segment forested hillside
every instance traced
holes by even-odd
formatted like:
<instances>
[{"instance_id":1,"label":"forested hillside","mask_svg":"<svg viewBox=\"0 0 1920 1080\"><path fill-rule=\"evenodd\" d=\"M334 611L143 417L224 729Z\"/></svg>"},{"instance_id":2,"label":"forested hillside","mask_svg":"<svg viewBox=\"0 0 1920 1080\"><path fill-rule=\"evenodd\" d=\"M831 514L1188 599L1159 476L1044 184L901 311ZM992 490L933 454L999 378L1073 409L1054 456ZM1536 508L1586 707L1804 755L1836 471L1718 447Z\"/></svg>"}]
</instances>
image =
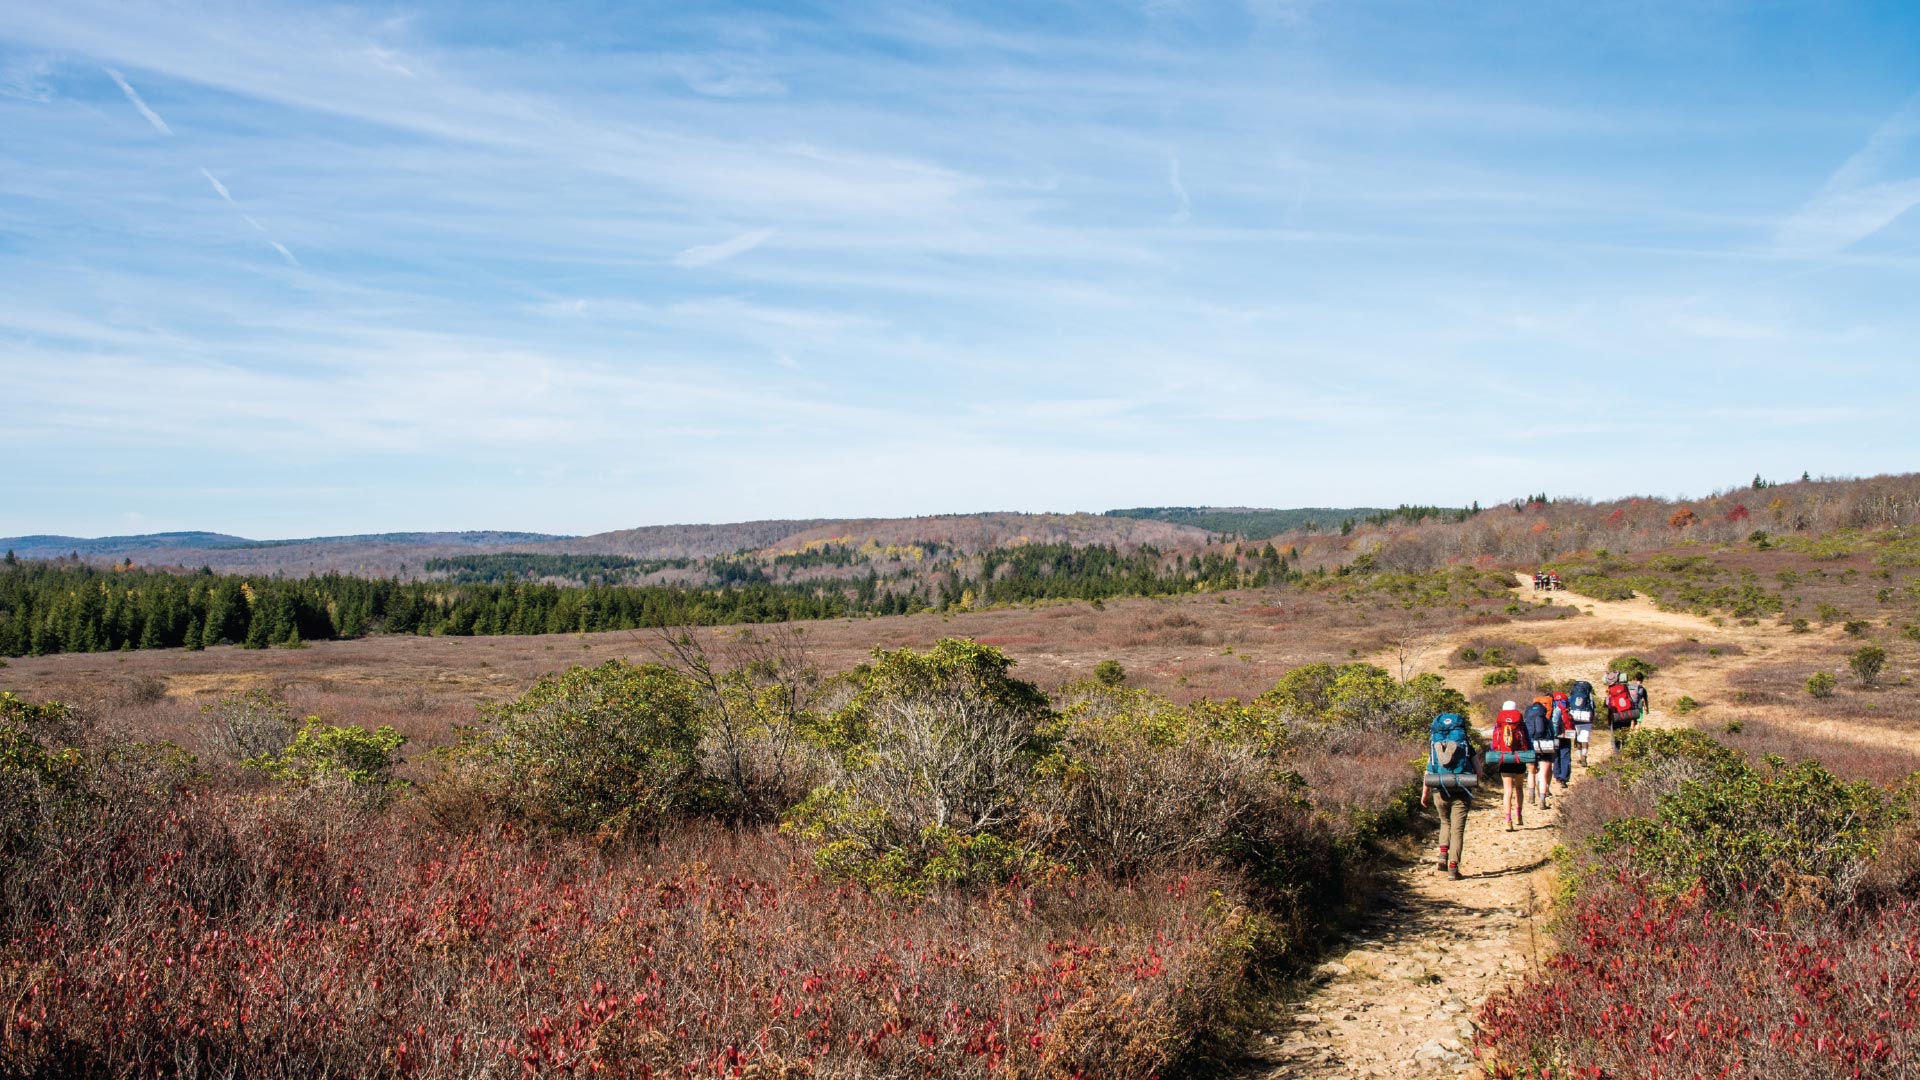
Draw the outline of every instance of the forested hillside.
<instances>
[{"instance_id":1,"label":"forested hillside","mask_svg":"<svg viewBox=\"0 0 1920 1080\"><path fill-rule=\"evenodd\" d=\"M1126 552L1104 544L1078 548L1062 544L993 549L978 556L953 556L916 569L821 580L774 580L781 560L716 560L720 583L697 586L596 584L571 586L517 580L519 574L561 570L597 577L658 565L599 558L542 556L560 562L484 561L460 570L463 582L403 581L332 574L293 578L97 568L72 561L46 562L8 558L0 567L0 656L237 644L258 648L373 633L479 635L588 632L662 626L774 622L974 607L1046 599L1101 599L1262 586L1287 580L1296 573L1279 551L1219 547L1195 557L1143 547Z\"/></svg>"}]
</instances>

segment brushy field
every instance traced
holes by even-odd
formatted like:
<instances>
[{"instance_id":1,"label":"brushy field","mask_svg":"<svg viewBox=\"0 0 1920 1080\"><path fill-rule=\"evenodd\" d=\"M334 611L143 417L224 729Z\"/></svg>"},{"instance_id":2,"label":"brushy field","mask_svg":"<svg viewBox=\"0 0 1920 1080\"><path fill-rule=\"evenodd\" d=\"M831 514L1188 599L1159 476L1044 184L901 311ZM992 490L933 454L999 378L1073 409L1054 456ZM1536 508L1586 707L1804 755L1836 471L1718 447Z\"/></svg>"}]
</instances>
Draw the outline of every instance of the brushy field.
<instances>
[{"instance_id":1,"label":"brushy field","mask_svg":"<svg viewBox=\"0 0 1920 1080\"><path fill-rule=\"evenodd\" d=\"M457 727L474 722L477 704L517 697L541 675L576 664L595 665L613 657L638 663L658 658L660 635L643 631L577 635L470 637L374 636L358 640L314 642L301 649L246 650L237 646L50 655L0 661L0 686L28 698L81 705L141 737L167 739L199 750L203 705L235 692L264 689L299 711L370 728L388 724L409 737L412 751L450 742ZM1404 632L1409 619L1390 580L1378 588L1338 579L1328 588L1278 588L1193 597L1040 604L979 611L819 621L799 625L810 660L823 670L841 671L865 662L874 648L926 648L942 637L970 637L1018 658L1020 675L1050 692L1091 675L1094 666L1109 659L1123 665L1128 684L1180 701L1257 697L1294 667L1372 654ZM1482 591L1458 587L1423 594L1418 627L1428 633L1512 620L1506 596L1493 596L1498 575ZM702 631L711 648L722 649L748 627L718 627ZM1452 574L1418 578L1445 583Z\"/></svg>"},{"instance_id":2,"label":"brushy field","mask_svg":"<svg viewBox=\"0 0 1920 1080\"><path fill-rule=\"evenodd\" d=\"M990 613L970 626L1016 630L1097 616L1085 650L1031 682L990 642L937 636L945 622L879 621L897 646L782 631L660 637L634 663L605 653L640 651L635 642L530 642L516 655L480 642L404 641L383 658L362 641L300 650L32 659L3 674L42 690L115 680L80 708L0 695L0 1076L812 1076L1152 1077L1195 1066L1256 988L1301 959L1410 820L1419 734L1434 709L1465 705L1435 677L1402 680L1319 640L1302 663L1240 660L1228 642L1292 618L1339 642L1368 639L1404 600L1364 591L1362 600L1307 593L1278 604L1153 603ZM1112 659L1115 647L1221 657L1246 697L1159 693L1193 689L1194 678L1140 678ZM1442 582L1423 602L1441 628L1475 612ZM420 680L422 648L439 659L496 657Z\"/></svg>"},{"instance_id":3,"label":"brushy field","mask_svg":"<svg viewBox=\"0 0 1920 1080\"><path fill-rule=\"evenodd\" d=\"M1622 753L1572 806L1556 952L1531 977L1488 1000L1477 1048L1488 1074L1498 1077L1748 1077L1764 1080L1907 1077L1920 1057L1920 830L1915 823L1920 773L1889 782L1844 778L1808 757L1794 764L1758 753L1786 742L1774 732L1759 740L1753 757L1692 731L1645 731L1632 736Z\"/></svg>"},{"instance_id":4,"label":"brushy field","mask_svg":"<svg viewBox=\"0 0 1920 1080\"><path fill-rule=\"evenodd\" d=\"M767 833L692 829L643 850L614 853L508 835L449 839L319 799L198 794L126 813L110 827L73 837L8 888L16 907L0 980L10 1006L0 1058L8 1075L151 1075L288 1077L610 1075L898 1076L1143 1075L1161 1066L1238 981L1250 916L1238 880L1214 870L1146 874L1126 883L1094 879L1004 883L988 890L905 901L825 878L793 843Z\"/></svg>"}]
</instances>

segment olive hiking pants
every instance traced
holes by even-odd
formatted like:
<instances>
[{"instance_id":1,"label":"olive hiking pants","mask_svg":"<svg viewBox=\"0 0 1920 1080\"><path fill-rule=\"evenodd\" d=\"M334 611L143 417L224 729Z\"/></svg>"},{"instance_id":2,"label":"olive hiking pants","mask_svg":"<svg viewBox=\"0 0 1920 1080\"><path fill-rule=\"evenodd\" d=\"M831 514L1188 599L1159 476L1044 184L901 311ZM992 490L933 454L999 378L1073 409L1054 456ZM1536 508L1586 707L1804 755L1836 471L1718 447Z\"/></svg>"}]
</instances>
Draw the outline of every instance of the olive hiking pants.
<instances>
[{"instance_id":1,"label":"olive hiking pants","mask_svg":"<svg viewBox=\"0 0 1920 1080\"><path fill-rule=\"evenodd\" d=\"M1462 857L1467 816L1472 803L1472 797L1464 792L1436 789L1433 793L1433 801L1440 820L1439 843L1449 863L1458 864Z\"/></svg>"}]
</instances>

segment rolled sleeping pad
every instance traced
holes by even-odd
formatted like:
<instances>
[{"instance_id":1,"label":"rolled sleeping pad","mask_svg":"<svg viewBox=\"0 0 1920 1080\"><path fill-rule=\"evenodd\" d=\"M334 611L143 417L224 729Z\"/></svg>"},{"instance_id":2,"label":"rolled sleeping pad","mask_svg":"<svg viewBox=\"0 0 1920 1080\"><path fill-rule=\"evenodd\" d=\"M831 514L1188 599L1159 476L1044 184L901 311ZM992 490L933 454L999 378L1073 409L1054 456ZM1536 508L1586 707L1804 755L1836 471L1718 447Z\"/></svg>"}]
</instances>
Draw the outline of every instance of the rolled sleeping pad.
<instances>
[{"instance_id":1,"label":"rolled sleeping pad","mask_svg":"<svg viewBox=\"0 0 1920 1080\"><path fill-rule=\"evenodd\" d=\"M1478 777L1477 773L1452 774L1427 772L1423 778L1424 787L1447 790L1471 789L1477 786Z\"/></svg>"},{"instance_id":2,"label":"rolled sleeping pad","mask_svg":"<svg viewBox=\"0 0 1920 1080\"><path fill-rule=\"evenodd\" d=\"M1487 762L1494 765L1511 764L1527 764L1535 762L1537 758L1536 752L1532 749L1520 751L1503 751L1491 750L1487 752L1486 757Z\"/></svg>"},{"instance_id":3,"label":"rolled sleeping pad","mask_svg":"<svg viewBox=\"0 0 1920 1080\"><path fill-rule=\"evenodd\" d=\"M1616 711L1611 714L1611 723L1616 727L1635 722L1641 718L1642 710L1637 708L1621 711Z\"/></svg>"}]
</instances>

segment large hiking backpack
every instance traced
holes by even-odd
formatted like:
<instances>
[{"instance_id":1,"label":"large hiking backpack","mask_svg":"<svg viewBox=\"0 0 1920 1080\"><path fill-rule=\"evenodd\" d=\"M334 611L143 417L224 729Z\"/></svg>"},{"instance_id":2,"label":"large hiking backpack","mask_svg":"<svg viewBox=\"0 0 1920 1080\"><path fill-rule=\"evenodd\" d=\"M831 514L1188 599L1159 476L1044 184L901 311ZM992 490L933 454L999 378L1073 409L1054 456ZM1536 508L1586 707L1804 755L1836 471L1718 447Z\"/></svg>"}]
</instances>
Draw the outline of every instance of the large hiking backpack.
<instances>
[{"instance_id":1,"label":"large hiking backpack","mask_svg":"<svg viewBox=\"0 0 1920 1080\"><path fill-rule=\"evenodd\" d=\"M1573 683L1568 694L1571 709L1584 711L1591 713L1594 707L1594 688L1590 682L1582 680Z\"/></svg>"},{"instance_id":2,"label":"large hiking backpack","mask_svg":"<svg viewBox=\"0 0 1920 1080\"><path fill-rule=\"evenodd\" d=\"M1478 772L1471 738L1465 718L1456 713L1441 713L1432 723L1430 731L1430 753L1423 782L1427 787L1455 790L1470 789L1477 784Z\"/></svg>"},{"instance_id":3,"label":"large hiking backpack","mask_svg":"<svg viewBox=\"0 0 1920 1080\"><path fill-rule=\"evenodd\" d=\"M1630 723L1639 719L1639 711L1635 705L1628 687L1623 683L1615 683L1608 688L1607 703L1613 725Z\"/></svg>"},{"instance_id":4,"label":"large hiking backpack","mask_svg":"<svg viewBox=\"0 0 1920 1080\"><path fill-rule=\"evenodd\" d=\"M1537 756L1552 756L1557 750L1558 734L1553 725L1549 709L1551 697L1538 699L1528 704L1523 715L1523 721L1528 741Z\"/></svg>"},{"instance_id":5,"label":"large hiking backpack","mask_svg":"<svg viewBox=\"0 0 1920 1080\"><path fill-rule=\"evenodd\" d=\"M1649 696L1643 683L1636 679L1628 682L1627 687L1628 694L1633 706L1636 710L1644 711Z\"/></svg>"},{"instance_id":6,"label":"large hiking backpack","mask_svg":"<svg viewBox=\"0 0 1920 1080\"><path fill-rule=\"evenodd\" d=\"M1496 719L1489 752L1487 756L1489 764L1497 765L1530 763L1536 759L1536 754L1528 737L1522 714L1515 710L1503 710Z\"/></svg>"},{"instance_id":7,"label":"large hiking backpack","mask_svg":"<svg viewBox=\"0 0 1920 1080\"><path fill-rule=\"evenodd\" d=\"M1552 708L1550 716L1551 726L1561 739L1566 740L1573 738L1575 723L1571 711L1569 694L1555 693L1552 698Z\"/></svg>"}]
</instances>

